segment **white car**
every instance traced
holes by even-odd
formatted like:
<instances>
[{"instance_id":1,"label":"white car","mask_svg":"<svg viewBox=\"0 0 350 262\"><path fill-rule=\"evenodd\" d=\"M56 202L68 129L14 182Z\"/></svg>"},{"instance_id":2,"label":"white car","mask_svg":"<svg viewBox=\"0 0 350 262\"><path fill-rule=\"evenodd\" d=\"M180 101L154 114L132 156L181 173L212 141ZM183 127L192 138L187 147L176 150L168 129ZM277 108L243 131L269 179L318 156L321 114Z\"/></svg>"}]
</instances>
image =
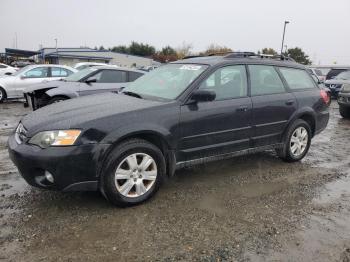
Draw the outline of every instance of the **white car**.
<instances>
[{"instance_id":1,"label":"white car","mask_svg":"<svg viewBox=\"0 0 350 262\"><path fill-rule=\"evenodd\" d=\"M16 72L12 75L0 78L0 102L3 102L5 99L22 98L24 97L25 88L34 84L41 83L48 81L57 80L64 78L78 71L77 70L67 66L57 65L52 65L45 64L41 65L30 65L23 68Z\"/></svg>"},{"instance_id":2,"label":"white car","mask_svg":"<svg viewBox=\"0 0 350 262\"><path fill-rule=\"evenodd\" d=\"M0 63L0 77L3 76L7 75L11 75L15 73L15 72L19 69L5 64Z\"/></svg>"}]
</instances>

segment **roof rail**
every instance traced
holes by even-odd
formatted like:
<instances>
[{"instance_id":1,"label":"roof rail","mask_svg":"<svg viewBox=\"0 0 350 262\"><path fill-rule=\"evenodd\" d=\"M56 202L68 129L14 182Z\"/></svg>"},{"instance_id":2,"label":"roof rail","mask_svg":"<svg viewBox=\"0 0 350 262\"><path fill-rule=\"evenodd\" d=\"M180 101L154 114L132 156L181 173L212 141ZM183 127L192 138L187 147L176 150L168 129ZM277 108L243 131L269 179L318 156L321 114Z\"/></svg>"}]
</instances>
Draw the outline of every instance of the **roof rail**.
<instances>
[{"instance_id":1,"label":"roof rail","mask_svg":"<svg viewBox=\"0 0 350 262\"><path fill-rule=\"evenodd\" d=\"M200 57L213 56L217 56L224 55L224 58L247 58L251 57L265 59L272 59L284 61L290 61L295 62L295 60L287 56L280 54L273 55L271 54L257 54L253 52L220 52L216 53L212 53L208 55L192 55L184 57L183 59L187 59Z\"/></svg>"},{"instance_id":2,"label":"roof rail","mask_svg":"<svg viewBox=\"0 0 350 262\"><path fill-rule=\"evenodd\" d=\"M256 56L258 55L253 52L230 52L229 54L224 57L227 58L232 58L247 57Z\"/></svg>"}]
</instances>

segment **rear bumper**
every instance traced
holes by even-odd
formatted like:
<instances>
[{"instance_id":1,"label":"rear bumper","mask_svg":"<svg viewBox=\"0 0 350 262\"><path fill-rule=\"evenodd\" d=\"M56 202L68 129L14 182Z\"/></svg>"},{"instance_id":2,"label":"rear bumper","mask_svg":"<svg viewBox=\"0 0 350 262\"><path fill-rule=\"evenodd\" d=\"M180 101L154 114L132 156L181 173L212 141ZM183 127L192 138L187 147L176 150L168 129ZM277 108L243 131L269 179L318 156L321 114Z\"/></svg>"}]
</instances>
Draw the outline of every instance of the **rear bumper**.
<instances>
[{"instance_id":1,"label":"rear bumper","mask_svg":"<svg viewBox=\"0 0 350 262\"><path fill-rule=\"evenodd\" d=\"M318 113L317 118L315 134L316 135L320 133L327 127L329 120L330 115L328 109L324 111Z\"/></svg>"},{"instance_id":2,"label":"rear bumper","mask_svg":"<svg viewBox=\"0 0 350 262\"><path fill-rule=\"evenodd\" d=\"M101 160L109 145L105 144L93 144L77 146L57 147L50 147L46 149L42 149L36 146L25 144L18 144L12 134L8 141L8 149L10 157L13 162L17 167L21 175L26 181L30 185L41 188L65 191L86 191L97 190L98 184L99 163ZM51 173L54 179L54 183L50 183L45 177L45 171Z\"/></svg>"}]
</instances>

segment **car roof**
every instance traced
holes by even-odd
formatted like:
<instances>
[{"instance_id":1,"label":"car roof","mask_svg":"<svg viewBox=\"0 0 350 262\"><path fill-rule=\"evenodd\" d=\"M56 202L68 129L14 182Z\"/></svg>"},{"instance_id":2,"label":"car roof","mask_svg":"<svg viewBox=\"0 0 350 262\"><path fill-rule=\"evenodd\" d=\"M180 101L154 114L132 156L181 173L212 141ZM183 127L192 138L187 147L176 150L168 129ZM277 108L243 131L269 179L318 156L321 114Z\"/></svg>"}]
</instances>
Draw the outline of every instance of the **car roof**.
<instances>
[{"instance_id":1,"label":"car roof","mask_svg":"<svg viewBox=\"0 0 350 262\"><path fill-rule=\"evenodd\" d=\"M110 65L105 65L107 66L95 66L92 68L103 69L107 69L120 70L127 71L136 72L140 73L145 74L145 71L140 70L126 67L122 67Z\"/></svg>"},{"instance_id":2,"label":"car roof","mask_svg":"<svg viewBox=\"0 0 350 262\"><path fill-rule=\"evenodd\" d=\"M297 68L301 69L305 69L306 67L291 60L283 60L270 58L252 57L239 57L219 56L201 56L197 57L192 57L185 59L176 61L171 63L197 64L202 64L212 66L219 64L254 64L267 65L280 66Z\"/></svg>"}]
</instances>

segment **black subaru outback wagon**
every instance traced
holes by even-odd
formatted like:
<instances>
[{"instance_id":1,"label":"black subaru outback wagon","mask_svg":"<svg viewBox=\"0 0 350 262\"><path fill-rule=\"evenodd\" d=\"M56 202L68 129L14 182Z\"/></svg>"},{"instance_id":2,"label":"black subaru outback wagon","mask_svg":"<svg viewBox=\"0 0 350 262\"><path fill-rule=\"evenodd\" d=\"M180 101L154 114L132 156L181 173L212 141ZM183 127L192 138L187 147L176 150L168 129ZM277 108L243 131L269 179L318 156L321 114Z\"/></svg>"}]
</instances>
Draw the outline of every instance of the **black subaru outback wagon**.
<instances>
[{"instance_id":1,"label":"black subaru outback wagon","mask_svg":"<svg viewBox=\"0 0 350 262\"><path fill-rule=\"evenodd\" d=\"M67 191L76 190L100 190L106 198L116 205L125 206L140 203L151 197L158 189L164 177L173 175L176 168L263 150L274 149L283 160L291 162L301 160L308 151L312 137L325 129L329 119L327 94L319 88L303 66L283 57L272 57L268 58L249 53L233 53L223 56L193 57L165 65L136 80L120 93L108 93L71 100L40 109L24 117L8 141L10 156L24 178L30 185L43 188Z\"/></svg>"}]
</instances>

